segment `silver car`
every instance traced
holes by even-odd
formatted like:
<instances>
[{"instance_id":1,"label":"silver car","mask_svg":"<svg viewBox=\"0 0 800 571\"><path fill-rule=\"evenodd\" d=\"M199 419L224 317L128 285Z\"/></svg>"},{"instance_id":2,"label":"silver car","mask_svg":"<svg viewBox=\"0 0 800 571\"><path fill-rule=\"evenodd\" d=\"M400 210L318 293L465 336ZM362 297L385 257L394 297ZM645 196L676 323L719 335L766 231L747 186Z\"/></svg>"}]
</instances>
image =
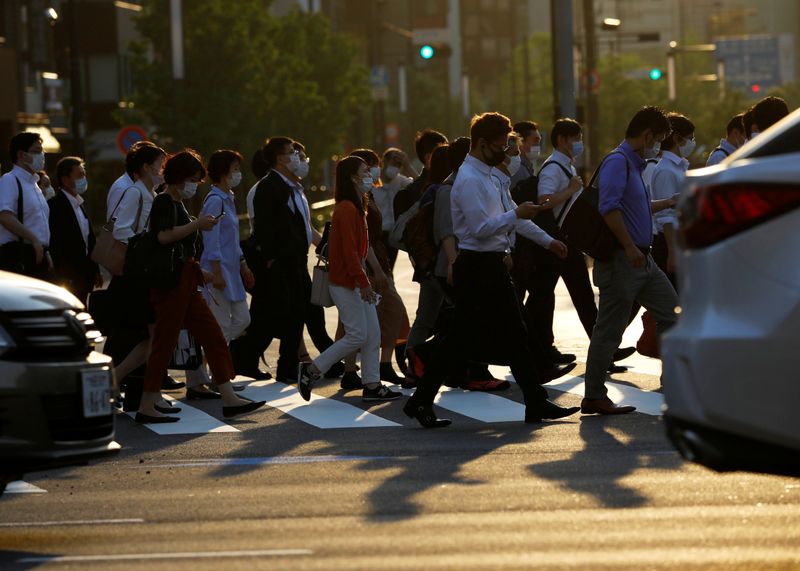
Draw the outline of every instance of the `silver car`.
<instances>
[{"instance_id":1,"label":"silver car","mask_svg":"<svg viewBox=\"0 0 800 571\"><path fill-rule=\"evenodd\" d=\"M665 413L669 436L684 457L720 471L745 470L783 474L800 474L800 415L794 407L800 403L800 221L800 111L795 112L738 150L719 166L689 172L679 205L681 221L678 264L680 307L679 323L662 339L663 389L667 407Z\"/></svg>"},{"instance_id":2,"label":"silver car","mask_svg":"<svg viewBox=\"0 0 800 571\"><path fill-rule=\"evenodd\" d=\"M121 448L114 440L114 377L111 358L93 350L101 334L94 329L91 317L76 298L64 289L45 282L6 272L0 271L0 494L8 482L21 478L25 472L81 463L117 452Z\"/></svg>"}]
</instances>

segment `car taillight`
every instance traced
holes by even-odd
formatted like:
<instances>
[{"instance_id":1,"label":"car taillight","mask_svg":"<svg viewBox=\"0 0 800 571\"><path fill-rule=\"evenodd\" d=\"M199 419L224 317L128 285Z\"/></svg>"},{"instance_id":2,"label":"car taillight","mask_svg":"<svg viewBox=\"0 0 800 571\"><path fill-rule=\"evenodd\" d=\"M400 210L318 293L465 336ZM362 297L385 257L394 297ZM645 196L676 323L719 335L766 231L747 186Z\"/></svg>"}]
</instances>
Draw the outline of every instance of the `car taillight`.
<instances>
[{"instance_id":1,"label":"car taillight","mask_svg":"<svg viewBox=\"0 0 800 571\"><path fill-rule=\"evenodd\" d=\"M678 238L685 249L696 249L709 246L796 208L800 205L800 184L777 184L745 183L734 185L713 186L698 189L680 204L681 216L681 227Z\"/></svg>"}]
</instances>

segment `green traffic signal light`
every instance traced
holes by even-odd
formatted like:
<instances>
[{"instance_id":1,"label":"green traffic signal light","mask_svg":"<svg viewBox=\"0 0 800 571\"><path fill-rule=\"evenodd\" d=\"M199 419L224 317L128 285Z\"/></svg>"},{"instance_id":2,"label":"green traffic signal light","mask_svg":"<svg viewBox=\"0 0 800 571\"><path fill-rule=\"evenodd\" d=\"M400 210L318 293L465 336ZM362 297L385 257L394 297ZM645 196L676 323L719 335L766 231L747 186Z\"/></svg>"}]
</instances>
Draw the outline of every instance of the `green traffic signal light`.
<instances>
[{"instance_id":1,"label":"green traffic signal light","mask_svg":"<svg viewBox=\"0 0 800 571\"><path fill-rule=\"evenodd\" d=\"M661 79L662 75L663 75L661 69L657 68L652 68L649 73L649 76L651 80L656 81L660 79Z\"/></svg>"},{"instance_id":2,"label":"green traffic signal light","mask_svg":"<svg viewBox=\"0 0 800 571\"><path fill-rule=\"evenodd\" d=\"M420 57L425 60L429 60L432 59L435 53L433 46L426 44L421 47L419 51Z\"/></svg>"}]
</instances>

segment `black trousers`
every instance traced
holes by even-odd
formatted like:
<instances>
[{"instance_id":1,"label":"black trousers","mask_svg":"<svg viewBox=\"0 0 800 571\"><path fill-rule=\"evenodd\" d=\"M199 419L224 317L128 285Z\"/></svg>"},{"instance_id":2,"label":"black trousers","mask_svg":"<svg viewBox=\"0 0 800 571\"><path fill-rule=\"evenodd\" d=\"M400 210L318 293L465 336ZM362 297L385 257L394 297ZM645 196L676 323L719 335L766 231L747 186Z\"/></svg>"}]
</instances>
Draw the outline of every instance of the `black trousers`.
<instances>
[{"instance_id":1,"label":"black trousers","mask_svg":"<svg viewBox=\"0 0 800 571\"><path fill-rule=\"evenodd\" d=\"M547 399L547 392L540 384L538 370L529 346L527 330L514 284L503 262L504 253L486 253L461 250L454 266L455 305L452 323L443 338L441 348L435 352L417 389L413 398L424 404L431 404L448 374L452 371L463 370L467 360L510 365L512 373L523 393L526 404L533 404Z\"/></svg>"},{"instance_id":2,"label":"black trousers","mask_svg":"<svg viewBox=\"0 0 800 571\"><path fill-rule=\"evenodd\" d=\"M677 278L675 274L667 270L668 248L666 238L664 233L660 233L655 235L653 239L652 254L653 258L657 265L665 274L677 292Z\"/></svg>"},{"instance_id":3,"label":"black trousers","mask_svg":"<svg viewBox=\"0 0 800 571\"><path fill-rule=\"evenodd\" d=\"M276 259L270 269L261 268L255 276L256 282L252 295L250 310L251 322L245 334L231 342L231 351L236 371L251 370L258 366L258 361L274 339L280 339L279 357L277 366L279 378L295 378L298 361L298 348L301 340L310 298L311 282L308 272L306 257L292 259Z\"/></svg>"},{"instance_id":4,"label":"black trousers","mask_svg":"<svg viewBox=\"0 0 800 571\"><path fill-rule=\"evenodd\" d=\"M329 348L334 342L327 333L325 321L324 308L320 306L308 302L305 317L305 325L308 331L310 337L316 349L321 353Z\"/></svg>"}]
</instances>

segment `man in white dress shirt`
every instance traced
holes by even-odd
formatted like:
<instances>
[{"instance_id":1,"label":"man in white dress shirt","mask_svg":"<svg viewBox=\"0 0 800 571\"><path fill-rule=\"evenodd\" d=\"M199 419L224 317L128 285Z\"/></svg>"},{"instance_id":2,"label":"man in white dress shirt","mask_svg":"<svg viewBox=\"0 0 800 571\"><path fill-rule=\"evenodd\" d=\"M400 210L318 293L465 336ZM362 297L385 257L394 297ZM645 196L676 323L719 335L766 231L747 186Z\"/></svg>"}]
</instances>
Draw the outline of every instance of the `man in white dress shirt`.
<instances>
[{"instance_id":1,"label":"man in white dress shirt","mask_svg":"<svg viewBox=\"0 0 800 571\"><path fill-rule=\"evenodd\" d=\"M743 120L744 114L741 113L734 116L728 123L726 127L726 137L720 140L719 146L712 150L707 161L706 166L712 166L720 163L738 149L747 140Z\"/></svg>"},{"instance_id":2,"label":"man in white dress shirt","mask_svg":"<svg viewBox=\"0 0 800 571\"><path fill-rule=\"evenodd\" d=\"M492 179L493 168L504 161L512 128L508 118L498 113L486 113L473 118L471 125L471 150L458 172L451 194L453 228L459 243L459 253L454 265L455 310L450 331L444 336L441 349L436 351L416 391L404 408L406 414L416 419L425 427L449 426L450 420L436 418L432 408L433 401L448 371L462 366L466 358L509 363L513 374L523 393L526 405L525 422L534 422L563 417L576 413L578 408L562 408L549 401L529 348L526 330L513 283L510 276L510 252L516 232L564 258L568 249L530 221L542 208L531 202L516 206L507 190L498 189Z\"/></svg>"}]
</instances>

